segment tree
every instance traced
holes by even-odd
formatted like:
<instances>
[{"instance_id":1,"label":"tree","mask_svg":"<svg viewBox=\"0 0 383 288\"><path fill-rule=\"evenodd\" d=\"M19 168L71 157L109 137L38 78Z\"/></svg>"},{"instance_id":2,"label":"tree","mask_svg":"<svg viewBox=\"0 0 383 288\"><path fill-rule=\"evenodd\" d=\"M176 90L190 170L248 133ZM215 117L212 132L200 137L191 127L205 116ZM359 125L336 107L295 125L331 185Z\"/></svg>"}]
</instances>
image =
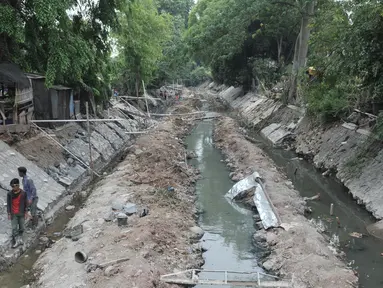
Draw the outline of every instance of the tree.
<instances>
[{"instance_id":1,"label":"tree","mask_svg":"<svg viewBox=\"0 0 383 288\"><path fill-rule=\"evenodd\" d=\"M169 14L159 14L153 0L138 0L131 4L129 15L126 10L118 14L121 28L116 36L119 53L118 59L116 62L120 71L123 71L123 81L128 82L130 87L134 84L136 94L138 97L142 79L147 83L152 79L157 68L157 64L162 57L163 46L170 37L171 17Z\"/></svg>"}]
</instances>

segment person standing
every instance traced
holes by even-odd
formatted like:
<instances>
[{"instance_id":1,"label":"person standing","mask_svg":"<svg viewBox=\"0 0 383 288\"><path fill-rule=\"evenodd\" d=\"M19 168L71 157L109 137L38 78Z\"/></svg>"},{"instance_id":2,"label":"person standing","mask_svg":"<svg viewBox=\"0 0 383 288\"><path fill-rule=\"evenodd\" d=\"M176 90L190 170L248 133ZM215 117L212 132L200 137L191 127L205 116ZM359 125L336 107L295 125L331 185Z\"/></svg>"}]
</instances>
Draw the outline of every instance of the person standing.
<instances>
[{"instance_id":1,"label":"person standing","mask_svg":"<svg viewBox=\"0 0 383 288\"><path fill-rule=\"evenodd\" d=\"M32 229L36 228L38 224L38 219L37 210L38 198L36 189L33 180L28 177L27 174L27 169L24 167L20 167L18 168L19 176L22 177L23 188L24 190L27 195L28 203L28 208L30 211L32 218Z\"/></svg>"},{"instance_id":2,"label":"person standing","mask_svg":"<svg viewBox=\"0 0 383 288\"><path fill-rule=\"evenodd\" d=\"M11 180L10 185L13 189L7 193L7 205L8 219L11 220L12 232L12 239L13 243L12 248L15 248L23 244L22 235L23 237L25 219L27 216L27 195L20 187L20 180L16 178Z\"/></svg>"}]
</instances>

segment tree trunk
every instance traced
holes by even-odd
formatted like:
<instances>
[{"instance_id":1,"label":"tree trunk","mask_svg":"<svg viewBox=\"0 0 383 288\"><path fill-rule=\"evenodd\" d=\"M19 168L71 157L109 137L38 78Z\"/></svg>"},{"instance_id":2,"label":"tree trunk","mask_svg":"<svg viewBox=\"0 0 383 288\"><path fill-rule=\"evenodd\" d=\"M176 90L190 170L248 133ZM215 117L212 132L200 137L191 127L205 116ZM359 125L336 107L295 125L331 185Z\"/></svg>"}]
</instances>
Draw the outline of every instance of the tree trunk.
<instances>
[{"instance_id":1,"label":"tree trunk","mask_svg":"<svg viewBox=\"0 0 383 288\"><path fill-rule=\"evenodd\" d=\"M282 47L283 40L282 35L278 40L277 38L277 42L278 56L278 64L280 67L281 63L281 59Z\"/></svg>"},{"instance_id":2,"label":"tree trunk","mask_svg":"<svg viewBox=\"0 0 383 288\"><path fill-rule=\"evenodd\" d=\"M135 83L136 97L139 97L139 93L140 81L140 76L139 72L136 72L136 79Z\"/></svg>"},{"instance_id":3,"label":"tree trunk","mask_svg":"<svg viewBox=\"0 0 383 288\"><path fill-rule=\"evenodd\" d=\"M295 45L294 57L292 71L288 96L288 101L291 103L295 100L300 103L301 99L295 99L297 95L296 95L298 80L297 82L298 73L301 68L305 67L307 58L309 41L310 33L310 26L309 28L311 18L314 12L315 5L315 1L310 1L305 4L305 12L301 20L301 27L300 32L297 38Z\"/></svg>"}]
</instances>

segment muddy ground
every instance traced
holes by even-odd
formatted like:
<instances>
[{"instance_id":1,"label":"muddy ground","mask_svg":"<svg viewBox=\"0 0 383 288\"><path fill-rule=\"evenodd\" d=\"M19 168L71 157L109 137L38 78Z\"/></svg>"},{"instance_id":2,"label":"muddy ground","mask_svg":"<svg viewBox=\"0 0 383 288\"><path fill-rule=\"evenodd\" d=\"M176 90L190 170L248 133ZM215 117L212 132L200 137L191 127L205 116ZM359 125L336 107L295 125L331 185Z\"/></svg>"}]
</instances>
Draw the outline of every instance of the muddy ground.
<instances>
[{"instance_id":1,"label":"muddy ground","mask_svg":"<svg viewBox=\"0 0 383 288\"><path fill-rule=\"evenodd\" d=\"M271 249L271 254L264 259L263 267L267 270L288 278L294 278L295 287L335 288L356 287L357 279L352 270L348 269L344 263L335 255L334 249L329 246L328 242L303 215L305 203L290 181L280 173L272 162L261 149L246 140L240 128L233 119L225 117L216 124L214 137L217 148L221 149L227 158L228 167L233 171L231 175L234 180L239 180L257 171L264 180L265 188L271 199L281 219L284 229L280 228L267 231L260 230L255 233L254 237L257 242L263 242Z\"/></svg>"},{"instance_id":2,"label":"muddy ground","mask_svg":"<svg viewBox=\"0 0 383 288\"><path fill-rule=\"evenodd\" d=\"M172 118L163 120L151 134L141 136L130 149L131 153L116 168L111 174L104 177L95 187L85 204L70 221L67 226L72 228L82 224L83 232L77 239L62 238L42 254L34 267L39 273L38 281L32 287L53 287L57 288L80 287L129 287L133 288L172 287L159 281L160 275L181 270L200 267L204 262L198 244L193 244L191 227L195 226L195 205L194 184L198 176L198 171L185 163L187 153L181 139L187 134L194 122L192 117ZM128 202L135 203L139 212L129 217L127 227L118 227L116 219L110 221L112 208ZM113 265L109 265L102 269L90 264L99 264L120 258L129 258L129 260ZM84 251L89 257L87 262L83 264L75 262L74 254L78 251ZM184 104L175 107L175 111L190 111L192 106L186 99ZM145 207L149 211L148 215L140 217ZM174 192L168 191L168 187L174 187Z\"/></svg>"}]
</instances>

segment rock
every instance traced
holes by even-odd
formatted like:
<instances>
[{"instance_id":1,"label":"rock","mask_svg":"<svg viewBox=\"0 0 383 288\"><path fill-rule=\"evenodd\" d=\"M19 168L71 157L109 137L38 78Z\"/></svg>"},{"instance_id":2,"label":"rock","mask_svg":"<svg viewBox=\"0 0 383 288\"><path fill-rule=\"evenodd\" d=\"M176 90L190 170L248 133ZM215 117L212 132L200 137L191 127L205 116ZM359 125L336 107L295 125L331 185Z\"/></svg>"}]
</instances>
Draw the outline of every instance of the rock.
<instances>
[{"instance_id":1,"label":"rock","mask_svg":"<svg viewBox=\"0 0 383 288\"><path fill-rule=\"evenodd\" d=\"M73 182L69 179L65 177L59 177L58 182L64 186L67 187L71 185L72 183Z\"/></svg>"},{"instance_id":2,"label":"rock","mask_svg":"<svg viewBox=\"0 0 383 288\"><path fill-rule=\"evenodd\" d=\"M268 271L272 271L276 270L276 260L274 259L270 259L266 261L262 264L262 265L265 270Z\"/></svg>"},{"instance_id":3,"label":"rock","mask_svg":"<svg viewBox=\"0 0 383 288\"><path fill-rule=\"evenodd\" d=\"M26 158L31 161L38 162L38 158L37 157L32 155L28 155Z\"/></svg>"},{"instance_id":4,"label":"rock","mask_svg":"<svg viewBox=\"0 0 383 288\"><path fill-rule=\"evenodd\" d=\"M114 220L115 218L115 214L114 212L110 212L110 213L105 214L103 219L107 222L110 222Z\"/></svg>"},{"instance_id":5,"label":"rock","mask_svg":"<svg viewBox=\"0 0 383 288\"><path fill-rule=\"evenodd\" d=\"M191 237L192 239L199 240L203 237L204 233L204 230L197 226L194 226L189 229L192 234Z\"/></svg>"},{"instance_id":6,"label":"rock","mask_svg":"<svg viewBox=\"0 0 383 288\"><path fill-rule=\"evenodd\" d=\"M136 213L137 213L137 208L136 204L132 203L126 203L123 207L122 209L124 213L128 215L132 215Z\"/></svg>"},{"instance_id":7,"label":"rock","mask_svg":"<svg viewBox=\"0 0 383 288\"><path fill-rule=\"evenodd\" d=\"M67 161L68 165L73 165L75 161L74 160L73 158L68 158Z\"/></svg>"},{"instance_id":8,"label":"rock","mask_svg":"<svg viewBox=\"0 0 383 288\"><path fill-rule=\"evenodd\" d=\"M66 207L65 210L67 211L71 211L75 209L75 206L74 205L70 205Z\"/></svg>"},{"instance_id":9,"label":"rock","mask_svg":"<svg viewBox=\"0 0 383 288\"><path fill-rule=\"evenodd\" d=\"M262 222L263 221L258 221L260 222L255 222L254 225L255 229L260 230L264 228Z\"/></svg>"},{"instance_id":10,"label":"rock","mask_svg":"<svg viewBox=\"0 0 383 288\"><path fill-rule=\"evenodd\" d=\"M137 156L143 153L143 151L141 149L137 148L134 153L135 153L136 157Z\"/></svg>"},{"instance_id":11,"label":"rock","mask_svg":"<svg viewBox=\"0 0 383 288\"><path fill-rule=\"evenodd\" d=\"M114 210L118 210L118 211L122 210L125 204L125 202L121 201L123 200L117 199L113 201L112 204L112 209Z\"/></svg>"},{"instance_id":12,"label":"rock","mask_svg":"<svg viewBox=\"0 0 383 288\"><path fill-rule=\"evenodd\" d=\"M106 269L105 267L104 274L106 277L110 277L118 273L120 272L118 271L120 271L118 267L112 266L108 266Z\"/></svg>"},{"instance_id":13,"label":"rock","mask_svg":"<svg viewBox=\"0 0 383 288\"><path fill-rule=\"evenodd\" d=\"M37 250L36 249L35 254L39 255L43 252L41 250Z\"/></svg>"},{"instance_id":14,"label":"rock","mask_svg":"<svg viewBox=\"0 0 383 288\"><path fill-rule=\"evenodd\" d=\"M65 230L64 232L64 236L68 238L72 238L72 240L77 241L80 237L80 236L83 232L83 225L79 224L81 225L74 226L73 228Z\"/></svg>"},{"instance_id":15,"label":"rock","mask_svg":"<svg viewBox=\"0 0 383 288\"><path fill-rule=\"evenodd\" d=\"M54 162L54 167L59 168L60 168L60 163L57 161Z\"/></svg>"},{"instance_id":16,"label":"rock","mask_svg":"<svg viewBox=\"0 0 383 288\"><path fill-rule=\"evenodd\" d=\"M243 179L244 177L245 176L241 173L239 173L230 178L234 181L239 181Z\"/></svg>"}]
</instances>

